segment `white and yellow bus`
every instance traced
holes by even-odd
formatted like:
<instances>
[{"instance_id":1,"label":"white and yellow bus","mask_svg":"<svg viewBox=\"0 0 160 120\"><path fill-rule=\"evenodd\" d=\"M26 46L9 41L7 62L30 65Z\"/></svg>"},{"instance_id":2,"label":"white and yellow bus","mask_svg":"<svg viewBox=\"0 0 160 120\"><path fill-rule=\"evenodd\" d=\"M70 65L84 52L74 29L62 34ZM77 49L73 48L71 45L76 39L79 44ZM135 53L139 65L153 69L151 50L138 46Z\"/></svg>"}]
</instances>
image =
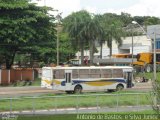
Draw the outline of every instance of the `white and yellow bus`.
<instances>
[{"instance_id":1,"label":"white and yellow bus","mask_svg":"<svg viewBox=\"0 0 160 120\"><path fill-rule=\"evenodd\" d=\"M103 91L109 90L107 91L119 90L124 89L128 87L132 87L133 69L132 67L127 66L121 67L123 66L102 66L94 67L96 66L93 66L89 67L43 67L42 70L42 76L41 87L45 87L48 88L55 90L62 90L67 92L68 93L73 93L71 92L77 93L81 93L83 89L84 90Z\"/></svg>"}]
</instances>

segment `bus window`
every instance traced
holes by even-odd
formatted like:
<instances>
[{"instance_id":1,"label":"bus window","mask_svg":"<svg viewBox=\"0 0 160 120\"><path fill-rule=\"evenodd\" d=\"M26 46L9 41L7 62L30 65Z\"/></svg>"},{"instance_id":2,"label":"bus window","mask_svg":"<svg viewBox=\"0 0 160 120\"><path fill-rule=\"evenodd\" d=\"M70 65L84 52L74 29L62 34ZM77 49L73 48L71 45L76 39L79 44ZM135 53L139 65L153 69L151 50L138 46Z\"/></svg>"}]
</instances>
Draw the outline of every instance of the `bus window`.
<instances>
[{"instance_id":1,"label":"bus window","mask_svg":"<svg viewBox=\"0 0 160 120\"><path fill-rule=\"evenodd\" d=\"M90 69L90 78L101 78L101 73L100 69Z\"/></svg>"},{"instance_id":2,"label":"bus window","mask_svg":"<svg viewBox=\"0 0 160 120\"><path fill-rule=\"evenodd\" d=\"M64 70L54 70L54 75L55 79L64 79Z\"/></svg>"},{"instance_id":3,"label":"bus window","mask_svg":"<svg viewBox=\"0 0 160 120\"><path fill-rule=\"evenodd\" d=\"M79 78L89 78L89 69L79 69Z\"/></svg>"},{"instance_id":4,"label":"bus window","mask_svg":"<svg viewBox=\"0 0 160 120\"><path fill-rule=\"evenodd\" d=\"M112 70L108 69L102 69L102 78L112 78Z\"/></svg>"},{"instance_id":5,"label":"bus window","mask_svg":"<svg viewBox=\"0 0 160 120\"><path fill-rule=\"evenodd\" d=\"M113 69L113 78L119 78L123 77L123 70L121 69Z\"/></svg>"},{"instance_id":6,"label":"bus window","mask_svg":"<svg viewBox=\"0 0 160 120\"><path fill-rule=\"evenodd\" d=\"M78 74L78 70L77 69L73 69L72 72L72 77L73 79L77 79L79 77Z\"/></svg>"}]
</instances>

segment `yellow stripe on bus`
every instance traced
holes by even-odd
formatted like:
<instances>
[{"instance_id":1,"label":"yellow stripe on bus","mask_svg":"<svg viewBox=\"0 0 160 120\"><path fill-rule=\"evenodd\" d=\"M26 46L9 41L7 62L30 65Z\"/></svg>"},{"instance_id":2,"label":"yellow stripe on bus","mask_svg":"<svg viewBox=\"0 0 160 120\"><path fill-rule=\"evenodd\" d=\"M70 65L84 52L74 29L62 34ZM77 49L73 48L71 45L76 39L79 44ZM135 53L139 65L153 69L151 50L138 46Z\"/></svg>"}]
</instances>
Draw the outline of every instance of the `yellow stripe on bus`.
<instances>
[{"instance_id":1,"label":"yellow stripe on bus","mask_svg":"<svg viewBox=\"0 0 160 120\"><path fill-rule=\"evenodd\" d=\"M53 80L54 83L59 85L60 83L61 85L61 81L55 80Z\"/></svg>"},{"instance_id":2,"label":"yellow stripe on bus","mask_svg":"<svg viewBox=\"0 0 160 120\"><path fill-rule=\"evenodd\" d=\"M42 80L48 84L51 84L53 82L56 84L61 84L61 81L55 80Z\"/></svg>"},{"instance_id":3,"label":"yellow stripe on bus","mask_svg":"<svg viewBox=\"0 0 160 120\"><path fill-rule=\"evenodd\" d=\"M116 82L85 82L85 84L92 86L100 86L111 85L115 83Z\"/></svg>"},{"instance_id":4,"label":"yellow stripe on bus","mask_svg":"<svg viewBox=\"0 0 160 120\"><path fill-rule=\"evenodd\" d=\"M51 84L53 82L49 80L42 80L48 84Z\"/></svg>"}]
</instances>

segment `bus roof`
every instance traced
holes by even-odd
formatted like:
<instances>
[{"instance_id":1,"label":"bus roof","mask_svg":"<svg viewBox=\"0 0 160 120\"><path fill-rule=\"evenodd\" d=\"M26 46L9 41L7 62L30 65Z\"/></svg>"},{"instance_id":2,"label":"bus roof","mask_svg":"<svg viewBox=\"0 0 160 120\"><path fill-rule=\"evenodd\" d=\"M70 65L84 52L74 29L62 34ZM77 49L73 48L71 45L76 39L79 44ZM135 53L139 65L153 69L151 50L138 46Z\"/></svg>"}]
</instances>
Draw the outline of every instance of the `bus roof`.
<instances>
[{"instance_id":1,"label":"bus roof","mask_svg":"<svg viewBox=\"0 0 160 120\"><path fill-rule=\"evenodd\" d=\"M129 66L84 66L86 67L82 66L70 67L65 67L58 66L54 67L42 67L45 69L93 69L91 68L98 69L133 69L133 67Z\"/></svg>"}]
</instances>

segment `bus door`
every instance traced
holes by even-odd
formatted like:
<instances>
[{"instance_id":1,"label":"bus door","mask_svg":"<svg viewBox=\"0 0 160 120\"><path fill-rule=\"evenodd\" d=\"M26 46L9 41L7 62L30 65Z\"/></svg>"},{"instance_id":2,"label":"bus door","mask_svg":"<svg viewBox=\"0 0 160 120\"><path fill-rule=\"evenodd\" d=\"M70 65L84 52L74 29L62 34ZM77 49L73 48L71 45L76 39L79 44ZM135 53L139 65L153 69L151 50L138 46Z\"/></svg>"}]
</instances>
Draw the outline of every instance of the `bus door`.
<instances>
[{"instance_id":1,"label":"bus door","mask_svg":"<svg viewBox=\"0 0 160 120\"><path fill-rule=\"evenodd\" d=\"M132 86L132 72L125 72L124 77L127 81L126 80L127 88L131 88Z\"/></svg>"},{"instance_id":2,"label":"bus door","mask_svg":"<svg viewBox=\"0 0 160 120\"><path fill-rule=\"evenodd\" d=\"M65 82L66 82L65 86L66 90L70 90L72 85L72 70L65 70Z\"/></svg>"},{"instance_id":3,"label":"bus door","mask_svg":"<svg viewBox=\"0 0 160 120\"><path fill-rule=\"evenodd\" d=\"M132 86L132 82L133 74L133 70L131 69L123 69L124 75L125 80L126 78L126 82L127 88L131 88Z\"/></svg>"}]
</instances>

